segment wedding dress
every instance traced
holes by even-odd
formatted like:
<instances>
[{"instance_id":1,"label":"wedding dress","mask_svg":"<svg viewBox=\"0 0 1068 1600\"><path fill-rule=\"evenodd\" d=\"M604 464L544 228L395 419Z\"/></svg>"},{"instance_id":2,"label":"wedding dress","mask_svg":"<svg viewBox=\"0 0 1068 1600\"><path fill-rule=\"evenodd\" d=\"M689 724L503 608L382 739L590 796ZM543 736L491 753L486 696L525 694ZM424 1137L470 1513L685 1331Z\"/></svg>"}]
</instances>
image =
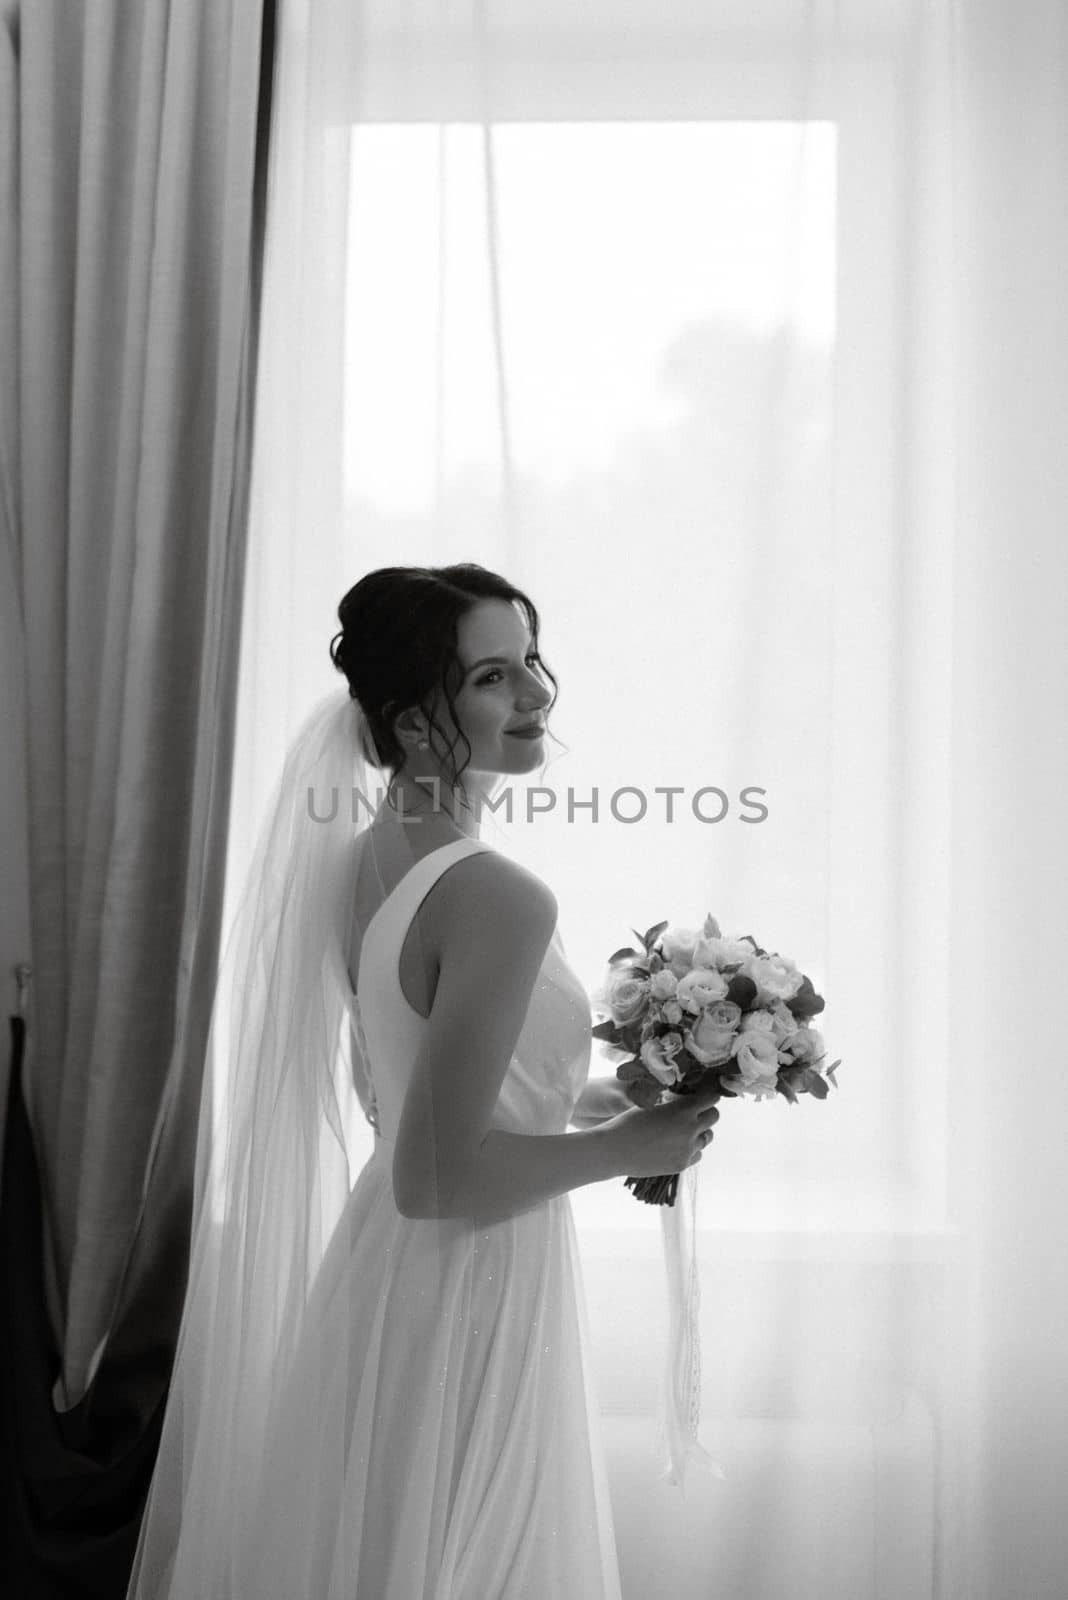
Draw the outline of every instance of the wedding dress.
<instances>
[{"instance_id":1,"label":"wedding dress","mask_svg":"<svg viewBox=\"0 0 1068 1600\"><path fill-rule=\"evenodd\" d=\"M390 1165L409 1074L427 1020L407 1002L398 974L400 954L414 915L439 876L487 844L467 837L432 850L410 867L366 924L350 1008L372 1085L377 1128L373 1153L357 1178L317 1274L300 1343L265 1435L256 1490L250 1497L232 1579L233 1600L618 1600L621 1592L575 1229L566 1193L500 1222L410 1219L397 1212ZM591 1061L590 1004L555 930L492 1116L492 1126L528 1135L564 1133Z\"/></svg>"},{"instance_id":2,"label":"wedding dress","mask_svg":"<svg viewBox=\"0 0 1068 1600\"><path fill-rule=\"evenodd\" d=\"M423 854L362 917L359 955L350 949L361 860L383 880L371 830L356 801L374 788L363 709L341 690L315 704L292 741L269 801L219 969L204 1062L192 1194L189 1270L160 1442L128 1585L128 1600L621 1600L573 1217L566 1193L504 1220L405 1218L393 1202L392 1153L410 1074L428 1021L406 1000L399 961L420 904L444 871L487 844L467 836ZM589 1069L591 1007L554 928L491 1119L495 1127L532 1135L564 1132Z\"/></svg>"}]
</instances>

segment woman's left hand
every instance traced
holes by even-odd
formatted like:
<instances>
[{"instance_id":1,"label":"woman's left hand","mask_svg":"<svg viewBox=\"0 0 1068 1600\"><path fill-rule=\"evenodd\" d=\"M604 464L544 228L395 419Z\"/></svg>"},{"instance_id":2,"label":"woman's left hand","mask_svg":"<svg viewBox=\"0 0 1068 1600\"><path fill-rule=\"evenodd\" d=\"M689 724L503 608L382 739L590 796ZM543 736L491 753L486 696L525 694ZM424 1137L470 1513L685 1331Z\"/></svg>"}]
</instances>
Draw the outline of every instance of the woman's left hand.
<instances>
[{"instance_id":1,"label":"woman's left hand","mask_svg":"<svg viewBox=\"0 0 1068 1600\"><path fill-rule=\"evenodd\" d=\"M617 1077L590 1077L581 1089L570 1119L571 1125L581 1129L595 1126L633 1108L635 1104Z\"/></svg>"}]
</instances>

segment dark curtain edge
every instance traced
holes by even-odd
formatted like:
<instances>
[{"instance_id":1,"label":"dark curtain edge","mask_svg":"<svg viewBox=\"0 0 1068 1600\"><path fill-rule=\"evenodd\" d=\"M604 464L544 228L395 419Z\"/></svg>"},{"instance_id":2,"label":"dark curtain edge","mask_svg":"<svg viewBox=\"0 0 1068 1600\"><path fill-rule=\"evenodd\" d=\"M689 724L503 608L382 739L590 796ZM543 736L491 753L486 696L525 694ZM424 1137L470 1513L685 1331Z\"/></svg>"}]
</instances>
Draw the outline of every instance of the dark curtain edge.
<instances>
[{"instance_id":1,"label":"dark curtain edge","mask_svg":"<svg viewBox=\"0 0 1068 1600\"><path fill-rule=\"evenodd\" d=\"M33 1134L22 1089L27 1027L22 1016L11 1016L11 1048L0 1196L0 1590L18 1600L124 1600L145 1501L156 1460L182 1301L176 1294L170 1348L148 1352L152 1381L144 1391L145 1353L132 1349L128 1341L115 1341L121 1362L108 1361L110 1348L78 1405L58 1415L52 1403L52 1388L61 1367L46 1304L42 1255L43 1199ZM235 476L230 506L230 527L242 529L232 563L227 559L227 587L237 585L233 650L235 670L243 607L241 598L247 543L250 468L265 233L277 0L263 0L249 243L248 309L236 428L242 468ZM229 798L236 703L222 707L219 713L219 744L227 745L222 757L216 756L219 802L225 808ZM144 1392L157 1395L147 1408L122 1402L122 1380L130 1377ZM209 862L212 871L226 867L225 826ZM220 927L205 931L205 952L217 952ZM17 27L17 10L4 6L2 22ZM187 1142L190 1195L195 1143ZM103 1405L98 1385L106 1376L111 1394ZM221 918L221 897L208 909L216 924ZM236 701L236 670L230 700Z\"/></svg>"}]
</instances>

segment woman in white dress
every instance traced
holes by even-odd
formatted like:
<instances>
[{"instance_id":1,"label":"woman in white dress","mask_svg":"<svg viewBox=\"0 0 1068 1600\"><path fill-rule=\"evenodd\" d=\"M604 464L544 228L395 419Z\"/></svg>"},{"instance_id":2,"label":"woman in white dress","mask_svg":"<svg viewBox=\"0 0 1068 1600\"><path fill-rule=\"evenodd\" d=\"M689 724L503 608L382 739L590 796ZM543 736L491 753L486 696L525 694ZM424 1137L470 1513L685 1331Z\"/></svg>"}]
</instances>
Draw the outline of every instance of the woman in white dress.
<instances>
[{"instance_id":1,"label":"woman in white dress","mask_svg":"<svg viewBox=\"0 0 1068 1600\"><path fill-rule=\"evenodd\" d=\"M140 1600L577 1600L619 1600L621 1593L569 1191L590 1182L681 1170L699 1161L719 1113L704 1096L639 1111L613 1078L590 1079L589 999L563 955L554 894L540 879L479 838L482 808L500 783L539 767L552 695L538 649L538 614L529 599L499 576L467 563L439 569L387 568L369 574L343 598L331 657L348 680L348 702L323 705L298 739L253 876L249 928L231 1001L233 1053L225 1091L207 1081L201 1120L193 1262L170 1403L129 1593ZM391 781L369 825L295 803L304 783L352 773L354 747ZM353 1084L374 1145L365 1161L345 1098ZM349 1026L342 1078L331 1058L341 1006ZM227 1095L227 1136L205 1129L221 1094Z\"/></svg>"}]
</instances>

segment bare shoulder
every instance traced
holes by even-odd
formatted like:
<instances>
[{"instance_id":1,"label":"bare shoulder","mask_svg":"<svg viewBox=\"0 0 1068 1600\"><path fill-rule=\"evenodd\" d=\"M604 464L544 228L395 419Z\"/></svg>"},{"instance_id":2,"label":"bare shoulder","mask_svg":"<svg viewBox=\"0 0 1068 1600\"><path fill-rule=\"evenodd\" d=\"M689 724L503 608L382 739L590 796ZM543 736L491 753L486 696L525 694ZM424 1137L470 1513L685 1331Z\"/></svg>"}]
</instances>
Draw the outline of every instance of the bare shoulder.
<instances>
[{"instance_id":1,"label":"bare shoulder","mask_svg":"<svg viewBox=\"0 0 1068 1600\"><path fill-rule=\"evenodd\" d=\"M439 932L440 965L428 1025L412 1067L393 1159L394 1195L399 1211L414 1218L452 1215L467 1174L489 1130L503 1080L513 1058L556 921L556 898L535 874L488 847L467 854L441 874L432 892L444 891L434 915Z\"/></svg>"},{"instance_id":2,"label":"bare shoulder","mask_svg":"<svg viewBox=\"0 0 1068 1600\"><path fill-rule=\"evenodd\" d=\"M529 869L489 847L466 856L441 877L439 885L442 892L437 911L442 953L456 940L481 946L504 936L508 940L547 942L556 926L558 903L550 887Z\"/></svg>"}]
</instances>

